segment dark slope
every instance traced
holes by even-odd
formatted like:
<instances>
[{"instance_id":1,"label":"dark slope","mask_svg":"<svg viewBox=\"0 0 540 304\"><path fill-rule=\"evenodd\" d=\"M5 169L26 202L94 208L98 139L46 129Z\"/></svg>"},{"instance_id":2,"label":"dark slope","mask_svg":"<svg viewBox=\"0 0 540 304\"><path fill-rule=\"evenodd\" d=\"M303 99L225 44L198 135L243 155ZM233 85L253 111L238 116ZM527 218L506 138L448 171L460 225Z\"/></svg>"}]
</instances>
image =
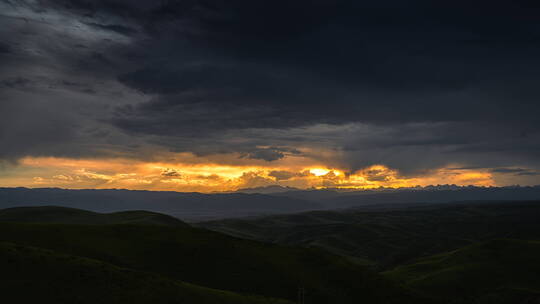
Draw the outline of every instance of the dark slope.
<instances>
[{"instance_id":1,"label":"dark slope","mask_svg":"<svg viewBox=\"0 0 540 304\"><path fill-rule=\"evenodd\" d=\"M521 202L502 202L460 203L433 205L412 208L369 211L346 210L340 211L318 211L287 215L268 216L245 219L231 219L197 224L203 227L235 236L283 244L322 247L335 253L363 260L375 261L381 269L388 269L400 264L417 258L451 250L489 239L506 237L526 239L540 238L540 202Z\"/></svg>"},{"instance_id":2,"label":"dark slope","mask_svg":"<svg viewBox=\"0 0 540 304\"><path fill-rule=\"evenodd\" d=\"M0 303L49 303L53 304L68 303L93 304L132 303L136 304L159 303L212 304L216 303L231 304L281 304L292 303L283 300L267 299L211 289L171 280L158 275L135 271L117 267L107 263L91 259L62 254L53 251L32 247L28 247L7 243L0 243Z\"/></svg>"},{"instance_id":3,"label":"dark slope","mask_svg":"<svg viewBox=\"0 0 540 304\"><path fill-rule=\"evenodd\" d=\"M299 199L258 194L233 193L219 194L186 193L172 192L117 190L72 190L53 188L32 189L22 188L0 188L0 206L3 208L33 206L60 206L88 210L98 212L112 212L132 210L144 210L163 213L187 220L194 220L244 216L260 214L272 214L289 213L320 209L320 204Z\"/></svg>"},{"instance_id":4,"label":"dark slope","mask_svg":"<svg viewBox=\"0 0 540 304\"><path fill-rule=\"evenodd\" d=\"M131 224L154 225L181 226L187 227L187 224L171 216L153 212L136 210L134 211L127 211L105 214L78 209L54 206L44 206L42 207L20 207L4 209L0 210L0 222L11 222L30 223L34 222L47 223L80 224L100 225L111 224Z\"/></svg>"},{"instance_id":5,"label":"dark slope","mask_svg":"<svg viewBox=\"0 0 540 304\"><path fill-rule=\"evenodd\" d=\"M252 241L237 239L202 229L144 225L73 225L0 223L0 240L27 246L35 246L73 255L82 256L107 262L117 266L142 271L155 273L174 279L213 288L286 299L295 300L299 286L306 288L306 303L422 303L379 275L349 262L342 258L316 250L269 245Z\"/></svg>"},{"instance_id":6,"label":"dark slope","mask_svg":"<svg viewBox=\"0 0 540 304\"><path fill-rule=\"evenodd\" d=\"M473 245L451 252L422 259L412 264L398 267L394 270L387 272L386 275L432 297L460 302L489 303L538 303L540 299L540 242L534 241L499 239Z\"/></svg>"}]
</instances>

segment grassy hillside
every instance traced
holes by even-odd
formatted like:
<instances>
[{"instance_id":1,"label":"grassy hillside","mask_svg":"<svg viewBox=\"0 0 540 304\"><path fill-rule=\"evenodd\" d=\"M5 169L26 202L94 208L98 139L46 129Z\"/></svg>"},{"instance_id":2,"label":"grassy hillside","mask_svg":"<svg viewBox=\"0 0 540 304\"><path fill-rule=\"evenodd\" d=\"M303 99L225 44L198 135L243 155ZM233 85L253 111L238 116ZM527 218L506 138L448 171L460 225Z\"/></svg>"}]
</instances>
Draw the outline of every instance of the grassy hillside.
<instances>
[{"instance_id":1,"label":"grassy hillside","mask_svg":"<svg viewBox=\"0 0 540 304\"><path fill-rule=\"evenodd\" d=\"M478 242L498 238L540 239L540 202L518 202L477 202L430 205L398 209L368 211L362 210L317 211L288 215L280 215L215 221L197 224L203 227L235 236L282 244L324 248L334 253L366 261L373 261L381 269L389 269L420 257L453 250Z\"/></svg>"},{"instance_id":2,"label":"grassy hillside","mask_svg":"<svg viewBox=\"0 0 540 304\"><path fill-rule=\"evenodd\" d=\"M97 224L101 225L110 224L143 224L148 225L187 226L187 224L173 217L158 213L146 211L127 211L104 214L78 209L64 207L50 206L42 206L40 207L20 207L4 209L0 210L0 222L29 222L54 223L77 224Z\"/></svg>"},{"instance_id":3,"label":"grassy hillside","mask_svg":"<svg viewBox=\"0 0 540 304\"><path fill-rule=\"evenodd\" d=\"M25 246L34 246L68 254L100 260L120 267L159 274L169 278L212 288L292 300L296 299L298 286L306 288L306 303L422 303L381 276L349 262L342 258L316 250L263 244L258 242L238 239L202 229L151 225L88 225L42 224L0 223L0 240L14 243Z\"/></svg>"},{"instance_id":4,"label":"grassy hillside","mask_svg":"<svg viewBox=\"0 0 540 304\"><path fill-rule=\"evenodd\" d=\"M389 277L399 281L409 287L432 297L460 303L538 303L540 299L540 242L519 240L499 239L473 245L448 253L441 254L422 259L412 264L398 267L391 271L384 273Z\"/></svg>"},{"instance_id":5,"label":"grassy hillside","mask_svg":"<svg viewBox=\"0 0 540 304\"><path fill-rule=\"evenodd\" d=\"M91 259L61 254L53 251L7 243L0 243L0 283L0 301L4 303L52 303L56 304L67 303L93 304L98 303L106 304L121 303L164 303L175 303L212 304L216 303L231 304L282 304L293 303L288 301L241 295L197 286L167 279L161 276L117 267L110 264Z\"/></svg>"}]
</instances>

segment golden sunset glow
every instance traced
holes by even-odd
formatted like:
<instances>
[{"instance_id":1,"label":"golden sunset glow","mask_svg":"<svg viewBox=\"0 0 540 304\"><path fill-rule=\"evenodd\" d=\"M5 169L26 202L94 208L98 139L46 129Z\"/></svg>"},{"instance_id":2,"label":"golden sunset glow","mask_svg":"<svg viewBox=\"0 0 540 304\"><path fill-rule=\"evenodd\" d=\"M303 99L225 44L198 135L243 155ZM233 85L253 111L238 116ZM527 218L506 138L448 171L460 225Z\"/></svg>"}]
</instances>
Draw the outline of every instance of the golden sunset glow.
<instances>
[{"instance_id":1,"label":"golden sunset glow","mask_svg":"<svg viewBox=\"0 0 540 304\"><path fill-rule=\"evenodd\" d=\"M193 156L184 156L169 162L162 161L148 162L129 159L91 159L45 158L25 158L21 160L16 173L4 178L0 177L3 184L7 186L79 188L95 188L99 189L112 188L198 192L231 191L240 189L276 185L305 189L312 188L369 189L381 187L390 187L394 188L446 184L487 186L495 186L496 184L491 173L478 170L443 168L431 171L419 176L402 176L398 171L383 165L373 165L354 172L347 172L341 169L312 164L299 160L296 166L294 161L289 159L270 163L261 162L257 164L240 163L234 164L222 160L197 159Z\"/></svg>"},{"instance_id":2,"label":"golden sunset glow","mask_svg":"<svg viewBox=\"0 0 540 304\"><path fill-rule=\"evenodd\" d=\"M309 172L316 176L322 176L327 174L331 171L329 170L317 168L313 168L315 169L309 169Z\"/></svg>"}]
</instances>

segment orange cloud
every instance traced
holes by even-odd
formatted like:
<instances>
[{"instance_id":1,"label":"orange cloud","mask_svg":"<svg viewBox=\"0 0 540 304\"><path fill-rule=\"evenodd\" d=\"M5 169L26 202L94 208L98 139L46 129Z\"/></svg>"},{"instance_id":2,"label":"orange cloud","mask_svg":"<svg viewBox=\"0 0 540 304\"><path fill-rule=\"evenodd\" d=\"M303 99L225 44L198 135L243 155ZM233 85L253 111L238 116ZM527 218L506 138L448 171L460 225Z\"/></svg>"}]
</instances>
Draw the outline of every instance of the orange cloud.
<instances>
[{"instance_id":1,"label":"orange cloud","mask_svg":"<svg viewBox=\"0 0 540 304\"><path fill-rule=\"evenodd\" d=\"M382 187L402 187L425 186L435 184L445 184L491 186L495 185L492 174L487 171L445 168L438 169L418 177L402 177L398 171L382 165L374 165L352 173L303 160L296 162L288 158L274 163L270 166L267 162L236 164L214 162L201 157L197 163L196 156L188 155L185 162L180 158L176 158L172 161L146 162L129 159L79 159L57 158L24 158L14 174L0 178L0 182L8 186L82 188L114 188L159 190L210 192L217 191L229 191L245 188L277 185L301 188L323 188L366 189Z\"/></svg>"}]
</instances>

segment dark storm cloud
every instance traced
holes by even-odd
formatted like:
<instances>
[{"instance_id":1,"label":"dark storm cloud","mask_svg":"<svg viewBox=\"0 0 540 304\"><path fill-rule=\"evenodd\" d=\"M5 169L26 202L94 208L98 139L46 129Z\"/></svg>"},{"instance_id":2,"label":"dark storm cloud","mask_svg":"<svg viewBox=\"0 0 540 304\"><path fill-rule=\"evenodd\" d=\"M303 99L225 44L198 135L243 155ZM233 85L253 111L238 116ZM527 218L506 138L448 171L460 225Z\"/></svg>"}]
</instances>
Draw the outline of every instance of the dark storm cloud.
<instances>
[{"instance_id":1,"label":"dark storm cloud","mask_svg":"<svg viewBox=\"0 0 540 304\"><path fill-rule=\"evenodd\" d=\"M359 169L374 163L384 164L399 169L405 174L413 174L448 165L459 164L465 165L455 168L459 170L472 170L506 166L514 166L518 165L535 167L538 159L540 131L532 132L525 137L521 136L521 128L531 128L531 126L517 127L514 123L510 126L489 121L464 121L460 122L416 123L400 124L398 129L391 125L383 126L364 126L348 130L346 135L342 136L340 145L345 152L343 161L351 169Z\"/></svg>"},{"instance_id":2,"label":"dark storm cloud","mask_svg":"<svg viewBox=\"0 0 540 304\"><path fill-rule=\"evenodd\" d=\"M529 169L519 168L506 168L502 167L504 168L496 168L491 170L491 172L497 173L508 174L513 174L517 176L531 176L540 175L540 172L533 171Z\"/></svg>"},{"instance_id":3,"label":"dark storm cloud","mask_svg":"<svg viewBox=\"0 0 540 304\"><path fill-rule=\"evenodd\" d=\"M137 30L126 26L115 24L102 24L94 23L91 22L86 24L99 29L107 30L111 31L125 35L130 36L138 32Z\"/></svg>"},{"instance_id":4,"label":"dark storm cloud","mask_svg":"<svg viewBox=\"0 0 540 304\"><path fill-rule=\"evenodd\" d=\"M281 152L276 150L268 149L262 149L247 154L246 157L252 159L258 159L268 161L272 161L280 159L284 157L285 155Z\"/></svg>"},{"instance_id":5,"label":"dark storm cloud","mask_svg":"<svg viewBox=\"0 0 540 304\"><path fill-rule=\"evenodd\" d=\"M21 89L30 85L32 82L31 80L21 77L17 77L13 78L10 78L0 81L0 86L2 86L8 88L17 88Z\"/></svg>"},{"instance_id":6,"label":"dark storm cloud","mask_svg":"<svg viewBox=\"0 0 540 304\"><path fill-rule=\"evenodd\" d=\"M539 176L540 174L540 172L532 171L525 171L527 172L522 172L515 174L518 176Z\"/></svg>"},{"instance_id":7,"label":"dark storm cloud","mask_svg":"<svg viewBox=\"0 0 540 304\"><path fill-rule=\"evenodd\" d=\"M11 48L9 53L0 52L0 147L0 159L14 162L26 156L91 157L130 155L134 145L139 143L136 139L128 138L101 121L108 116L108 110L114 103L127 98L137 100L136 96L130 95L122 85L115 83L116 74L110 75L113 67L123 64L122 57L115 51L119 45L125 46L128 39L112 31L96 30L80 21L87 17L41 5L40 1L1 1L0 6L0 40Z\"/></svg>"},{"instance_id":8,"label":"dark storm cloud","mask_svg":"<svg viewBox=\"0 0 540 304\"><path fill-rule=\"evenodd\" d=\"M76 140L76 134L74 126L75 122L71 121L62 114L55 115L53 110L46 105L31 102L21 106L15 102L9 100L3 100L0 104L0 113L4 114L0 120L0 141L2 144L2 149L0 149L0 159L6 159L14 162L18 157L35 154L34 155L54 153L53 145L63 145L66 140ZM50 119L45 120L39 119L39 117L47 117Z\"/></svg>"},{"instance_id":9,"label":"dark storm cloud","mask_svg":"<svg viewBox=\"0 0 540 304\"><path fill-rule=\"evenodd\" d=\"M169 110L179 105L201 103L220 106L224 103L239 107L264 108L264 124L270 127L290 127L318 122L326 123L363 121L382 123L412 121L513 120L529 122L540 108L534 99L535 87L538 76L533 67L539 65L535 53L540 45L535 16L528 9L526 15L514 4L498 2L489 5L479 2L468 7L437 5L417 2L391 9L386 2L382 5L315 2L250 2L246 1L218 2L170 2L143 18L158 34L153 32L155 55L162 59L147 66L119 76L122 82L145 93L167 95L161 102L151 101L153 108L161 107L166 114L151 110L152 115L170 115ZM166 38L176 38L204 55L198 56L188 55L189 60L183 60L184 55L162 57L164 47L169 52L171 44ZM189 95L170 96L179 93L193 93ZM148 108L140 107L141 115Z\"/></svg>"},{"instance_id":10,"label":"dark storm cloud","mask_svg":"<svg viewBox=\"0 0 540 304\"><path fill-rule=\"evenodd\" d=\"M286 156L287 154L292 155L299 155L302 153L295 149L288 148L274 147L270 147L268 148L256 148L249 151L241 156L242 158L256 159L268 161L274 161L282 158Z\"/></svg>"},{"instance_id":11,"label":"dark storm cloud","mask_svg":"<svg viewBox=\"0 0 540 304\"><path fill-rule=\"evenodd\" d=\"M4 43L0 42L0 53L11 53L11 49L9 45Z\"/></svg>"},{"instance_id":12,"label":"dark storm cloud","mask_svg":"<svg viewBox=\"0 0 540 304\"><path fill-rule=\"evenodd\" d=\"M338 151L336 158L326 161L353 171L374 163L386 164L412 174L453 163L465 166L495 168L521 166L540 167L539 90L540 72L540 5L531 1L459 1L445 2L423 1L306 1L191 0L177 1L79 0L42 0L37 2L23 2L19 10L28 9L19 18L30 18L29 24L17 23L26 46L22 63L12 69L22 71L28 66L59 64L54 69L55 77L75 83L89 83L87 93L101 99L99 88L112 83L125 85L125 91L117 93L115 101L92 113L108 133L119 132L143 145L150 142L175 151L190 151L198 154L236 152L247 158L275 161L292 152L283 148L300 146ZM16 79L36 79L26 75L2 76L4 87L24 85ZM0 45L0 56L13 56L13 43L4 32L6 43ZM38 21L47 23L63 35L43 27L32 27ZM54 41L49 45L42 42L44 32ZM78 85L71 89L84 92ZM326 157L313 153L312 158Z\"/></svg>"}]
</instances>

